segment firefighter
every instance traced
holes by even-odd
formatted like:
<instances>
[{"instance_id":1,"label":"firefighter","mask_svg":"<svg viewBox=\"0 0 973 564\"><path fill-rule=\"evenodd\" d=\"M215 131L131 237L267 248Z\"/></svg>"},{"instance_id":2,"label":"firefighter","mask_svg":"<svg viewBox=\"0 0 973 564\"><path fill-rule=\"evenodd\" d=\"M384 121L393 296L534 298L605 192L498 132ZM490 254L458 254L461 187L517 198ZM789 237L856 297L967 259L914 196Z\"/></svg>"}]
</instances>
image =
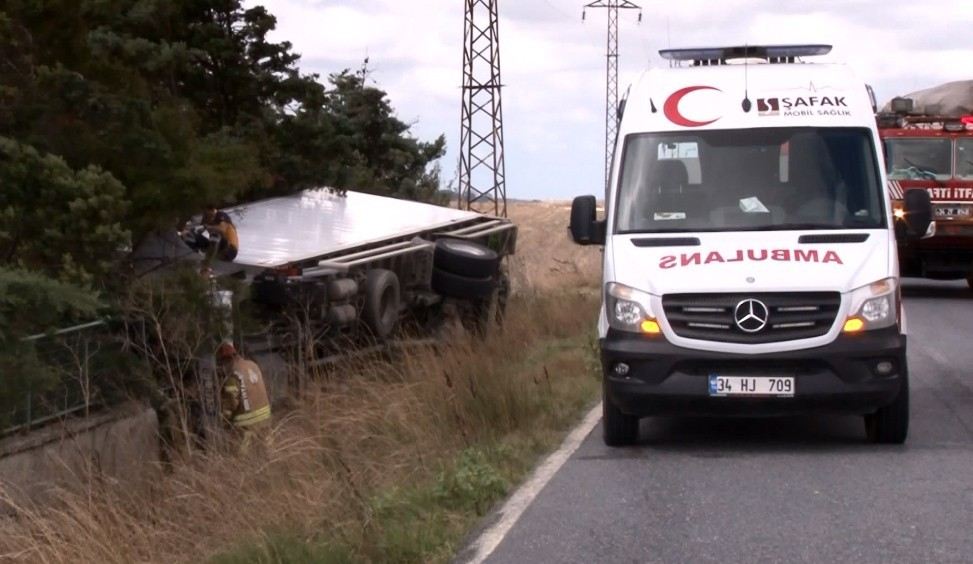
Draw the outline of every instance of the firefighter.
<instances>
[{"instance_id":1,"label":"firefighter","mask_svg":"<svg viewBox=\"0 0 973 564\"><path fill-rule=\"evenodd\" d=\"M214 206L210 206L205 211L203 215L202 224L212 233L219 234L219 242L215 250L215 257L220 260L228 262L232 262L237 256L239 248L239 238L236 228L228 214L218 209Z\"/></svg>"},{"instance_id":2,"label":"firefighter","mask_svg":"<svg viewBox=\"0 0 973 564\"><path fill-rule=\"evenodd\" d=\"M236 258L239 248L239 237L235 226L229 215L213 206L208 206L204 211L200 224L189 224L181 231L180 235L189 247L194 250L203 253L206 257L204 271L213 258L228 262L232 262ZM218 239L214 244L213 238Z\"/></svg>"},{"instance_id":3,"label":"firefighter","mask_svg":"<svg viewBox=\"0 0 973 564\"><path fill-rule=\"evenodd\" d=\"M262 373L256 363L245 359L237 352L231 341L225 341L218 347L216 356L219 366L219 372L222 378L221 401L221 413L224 421L230 428L239 441L239 450L245 453L256 438L264 433L271 423L271 409Z\"/></svg>"}]
</instances>

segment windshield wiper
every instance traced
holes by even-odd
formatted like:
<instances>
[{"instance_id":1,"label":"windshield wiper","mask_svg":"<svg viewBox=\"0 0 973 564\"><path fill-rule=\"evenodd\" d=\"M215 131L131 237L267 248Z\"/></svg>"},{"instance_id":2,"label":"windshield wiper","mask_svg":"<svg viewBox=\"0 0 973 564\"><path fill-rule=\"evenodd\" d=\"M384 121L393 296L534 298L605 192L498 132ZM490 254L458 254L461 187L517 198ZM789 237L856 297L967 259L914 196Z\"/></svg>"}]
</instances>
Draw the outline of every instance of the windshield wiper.
<instances>
[{"instance_id":1,"label":"windshield wiper","mask_svg":"<svg viewBox=\"0 0 973 564\"><path fill-rule=\"evenodd\" d=\"M937 173L929 169L924 168L916 164L907 158L902 159L913 169L914 169L919 176L924 176L929 180L937 180Z\"/></svg>"}]
</instances>

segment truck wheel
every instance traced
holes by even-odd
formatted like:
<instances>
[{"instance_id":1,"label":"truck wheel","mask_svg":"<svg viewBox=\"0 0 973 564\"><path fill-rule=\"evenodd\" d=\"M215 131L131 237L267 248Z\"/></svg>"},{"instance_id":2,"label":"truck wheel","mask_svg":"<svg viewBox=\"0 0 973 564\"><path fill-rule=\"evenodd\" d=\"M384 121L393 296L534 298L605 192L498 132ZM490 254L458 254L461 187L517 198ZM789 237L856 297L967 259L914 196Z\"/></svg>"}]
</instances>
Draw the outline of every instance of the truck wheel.
<instances>
[{"instance_id":1,"label":"truck wheel","mask_svg":"<svg viewBox=\"0 0 973 564\"><path fill-rule=\"evenodd\" d=\"M471 300L482 300L490 297L496 286L496 282L492 277L480 278L467 277L444 271L434 267L432 277L432 287L434 291L441 295L448 297Z\"/></svg>"},{"instance_id":2,"label":"truck wheel","mask_svg":"<svg viewBox=\"0 0 973 564\"><path fill-rule=\"evenodd\" d=\"M439 239L436 243L434 255L434 265L441 271L470 278L486 278L494 276L498 270L500 261L498 254L489 248L474 242L458 239Z\"/></svg>"},{"instance_id":3,"label":"truck wheel","mask_svg":"<svg viewBox=\"0 0 973 564\"><path fill-rule=\"evenodd\" d=\"M364 307L362 313L362 319L378 340L387 340L392 334L399 318L400 296L399 281L393 272L382 269L372 269L366 274Z\"/></svg>"},{"instance_id":4,"label":"truck wheel","mask_svg":"<svg viewBox=\"0 0 973 564\"><path fill-rule=\"evenodd\" d=\"M639 428L639 418L622 412L611 401L606 391L603 395L603 441L608 446L625 446L634 444L638 440Z\"/></svg>"},{"instance_id":5,"label":"truck wheel","mask_svg":"<svg viewBox=\"0 0 973 564\"><path fill-rule=\"evenodd\" d=\"M881 408L872 414L866 414L864 418L867 437L871 442L879 444L903 444L907 438L909 423L909 394L908 377L907 372L903 374L902 386L895 400L889 405Z\"/></svg>"}]
</instances>

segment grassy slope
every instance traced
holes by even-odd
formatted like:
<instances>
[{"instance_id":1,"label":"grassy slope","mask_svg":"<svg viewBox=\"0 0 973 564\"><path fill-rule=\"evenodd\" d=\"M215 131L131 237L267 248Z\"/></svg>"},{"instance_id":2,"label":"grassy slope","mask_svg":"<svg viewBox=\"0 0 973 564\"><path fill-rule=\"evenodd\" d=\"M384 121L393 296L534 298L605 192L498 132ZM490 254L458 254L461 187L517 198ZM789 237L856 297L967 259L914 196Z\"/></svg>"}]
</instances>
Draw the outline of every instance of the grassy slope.
<instances>
[{"instance_id":1,"label":"grassy slope","mask_svg":"<svg viewBox=\"0 0 973 564\"><path fill-rule=\"evenodd\" d=\"M165 478L138 490L120 488L87 475L83 492L62 492L60 511L20 508L20 517L0 522L0 556L17 554L27 560L63 562L197 561L206 558L218 563L257 562L446 562L475 521L519 482L542 454L549 451L597 396L599 384L592 329L597 303L593 296L575 292L520 298L511 305L506 329L483 341L461 341L447 348L416 352L389 364L346 366L322 377L322 387L286 416L279 417L262 455L245 457L214 453L194 457L173 469Z\"/></svg>"}]
</instances>

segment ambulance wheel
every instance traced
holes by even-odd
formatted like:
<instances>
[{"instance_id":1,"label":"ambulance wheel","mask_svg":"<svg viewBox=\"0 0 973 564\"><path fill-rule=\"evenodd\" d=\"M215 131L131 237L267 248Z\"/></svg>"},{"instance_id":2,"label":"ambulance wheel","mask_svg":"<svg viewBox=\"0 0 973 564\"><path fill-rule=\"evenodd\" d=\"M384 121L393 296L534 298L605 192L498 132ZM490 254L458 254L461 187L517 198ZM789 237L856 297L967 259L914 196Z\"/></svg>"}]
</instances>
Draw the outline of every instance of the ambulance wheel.
<instances>
[{"instance_id":1,"label":"ambulance wheel","mask_svg":"<svg viewBox=\"0 0 973 564\"><path fill-rule=\"evenodd\" d=\"M496 282L492 277L476 278L459 275L442 270L434 267L431 281L433 290L442 296L468 300L483 300L490 297L496 286Z\"/></svg>"},{"instance_id":2,"label":"ambulance wheel","mask_svg":"<svg viewBox=\"0 0 973 564\"><path fill-rule=\"evenodd\" d=\"M907 438L909 423L909 388L907 371L902 374L902 385L896 398L890 405L880 408L874 413L865 415L864 418L867 437L871 442L879 444L903 444Z\"/></svg>"},{"instance_id":3,"label":"ambulance wheel","mask_svg":"<svg viewBox=\"0 0 973 564\"><path fill-rule=\"evenodd\" d=\"M639 432L639 418L622 412L611 400L607 393L603 393L603 441L608 446L616 447L632 445L637 441Z\"/></svg>"},{"instance_id":4,"label":"ambulance wheel","mask_svg":"<svg viewBox=\"0 0 973 564\"><path fill-rule=\"evenodd\" d=\"M400 288L398 278L393 272L382 269L374 269L367 272L365 284L364 303L362 314L362 319L378 340L387 340L394 331L399 318L400 298Z\"/></svg>"},{"instance_id":5,"label":"ambulance wheel","mask_svg":"<svg viewBox=\"0 0 973 564\"><path fill-rule=\"evenodd\" d=\"M444 272L471 278L488 278L494 276L499 268L500 259L497 253L487 247L474 242L458 239L446 239L437 240L434 255L434 264L436 268Z\"/></svg>"}]
</instances>

